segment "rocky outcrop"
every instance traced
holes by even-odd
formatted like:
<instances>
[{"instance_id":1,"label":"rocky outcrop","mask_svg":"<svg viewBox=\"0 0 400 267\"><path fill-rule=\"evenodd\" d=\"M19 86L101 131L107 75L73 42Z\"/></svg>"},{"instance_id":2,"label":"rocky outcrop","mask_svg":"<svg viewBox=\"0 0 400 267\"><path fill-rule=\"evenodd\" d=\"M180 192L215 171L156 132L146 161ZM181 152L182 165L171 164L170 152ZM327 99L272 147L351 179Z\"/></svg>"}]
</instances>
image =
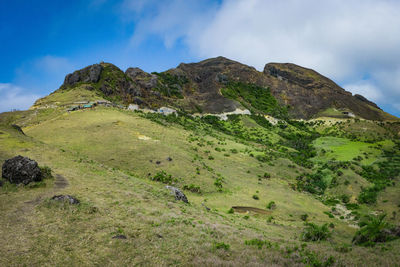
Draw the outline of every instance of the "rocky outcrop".
<instances>
[{"instance_id":1,"label":"rocky outcrop","mask_svg":"<svg viewBox=\"0 0 400 267\"><path fill-rule=\"evenodd\" d=\"M349 92L346 91L331 80L313 70L292 64L288 63L270 63L265 66L263 73L265 78L264 84L270 88L273 95L285 104L289 105L292 117L307 119L311 118L320 112L329 108L333 108L346 110L350 110L358 116L366 119L377 120L383 120L385 115L376 110L377 105L358 95L354 96Z\"/></svg>"},{"instance_id":2,"label":"rocky outcrop","mask_svg":"<svg viewBox=\"0 0 400 267\"><path fill-rule=\"evenodd\" d=\"M76 205L80 203L80 201L76 198L70 195L56 195L52 197L51 200L63 202L66 202L70 204Z\"/></svg>"},{"instance_id":3,"label":"rocky outcrop","mask_svg":"<svg viewBox=\"0 0 400 267\"><path fill-rule=\"evenodd\" d=\"M80 82L85 83L97 83L100 79L103 68L102 65L98 64L94 64L92 65L87 67L69 74L65 77L64 84L62 84L66 87L70 87L75 85Z\"/></svg>"},{"instance_id":4,"label":"rocky outcrop","mask_svg":"<svg viewBox=\"0 0 400 267\"><path fill-rule=\"evenodd\" d=\"M363 102L367 103L369 105L374 107L378 109L382 109L374 103L370 101L363 96L358 94L355 94L354 97Z\"/></svg>"},{"instance_id":5,"label":"rocky outcrop","mask_svg":"<svg viewBox=\"0 0 400 267\"><path fill-rule=\"evenodd\" d=\"M19 184L21 183L26 185L34 181L42 181L42 173L36 161L30 159L19 155L13 158L9 159L5 161L2 167L2 177L8 180L10 183Z\"/></svg>"},{"instance_id":6,"label":"rocky outcrop","mask_svg":"<svg viewBox=\"0 0 400 267\"><path fill-rule=\"evenodd\" d=\"M175 187L171 186L168 186L167 184L166 188L170 190L173 195L174 195L176 200L180 200L186 203L188 203L188 200L186 196L182 191Z\"/></svg>"}]
</instances>

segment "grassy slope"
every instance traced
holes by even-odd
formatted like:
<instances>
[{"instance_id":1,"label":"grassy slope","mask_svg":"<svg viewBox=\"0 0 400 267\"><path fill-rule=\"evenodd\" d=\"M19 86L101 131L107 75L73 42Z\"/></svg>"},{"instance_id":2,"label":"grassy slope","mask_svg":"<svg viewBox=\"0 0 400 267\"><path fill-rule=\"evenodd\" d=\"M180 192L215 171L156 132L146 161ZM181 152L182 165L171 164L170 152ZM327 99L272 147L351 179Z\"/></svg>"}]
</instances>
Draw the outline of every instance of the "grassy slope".
<instances>
[{"instance_id":1,"label":"grassy slope","mask_svg":"<svg viewBox=\"0 0 400 267\"><path fill-rule=\"evenodd\" d=\"M55 107L56 106L69 106L76 105L75 102L86 101L91 101L104 100L102 96L96 91L91 91L86 89L82 86L73 88L73 90L58 90L43 98L37 100L32 108L46 107L51 106Z\"/></svg>"},{"instance_id":2,"label":"grassy slope","mask_svg":"<svg viewBox=\"0 0 400 267\"><path fill-rule=\"evenodd\" d=\"M219 133L203 138L178 126L162 126L132 113L112 109L100 108L70 113L49 110L44 111L52 120L45 120L45 113L22 113L17 119L28 136L24 136L2 123L0 131L0 161L20 153L33 158L41 164L50 166L54 172L66 178L70 185L65 188L57 188L50 179L44 187L34 188L5 186L0 191L0 211L7 216L0 216L0 253L8 256L0 259L0 265L111 265L144 264L150 261L155 265L178 264L269 264L288 265L299 264L295 257L276 249L259 249L244 245L244 241L256 238L279 242L282 248L300 245L299 236L303 227L300 215L306 212L313 223L332 222L336 225L332 241L308 245L309 249L320 253L320 259L332 255L340 262L351 265L364 265L367 257L371 263L379 261L383 265L393 265L400 259L397 253L400 243L396 240L385 247L388 251L355 247L351 252L343 254L335 251L334 247L343 243L349 243L355 230L344 221L329 218L322 212L330 209L310 195L291 190L287 182L293 182L300 167L288 168L291 162L285 159L274 160L274 166L261 163L244 151L255 151L254 145L238 143L228 136ZM149 173L153 174L162 169L178 178L178 187L192 183L201 187L202 195L186 192L191 204L187 205L175 201L164 188L163 184L151 181L147 178ZM247 218L242 214L226 214L229 207L237 205L264 208L272 200L277 203L277 209L272 211L270 215L258 215ZM49 203L47 199L56 193L68 193L77 196L84 203L79 207L65 207ZM218 192L213 183L218 172L224 177L223 192ZM324 143L335 151L337 158L347 153L336 145ZM228 251L216 248L215 242L224 242L231 245ZM393 209L393 203L379 200L378 207ZM127 236L128 240L115 240L110 237L121 232ZM272 175L271 179L259 181L258 176L267 171ZM396 197L398 188L388 188L389 195ZM207 213L202 205L203 201L210 209ZM259 195L259 201L252 198L253 194ZM207 160L210 153L215 160ZM226 151L215 151L216 146ZM234 147L239 153L230 153ZM268 223L269 216L275 218ZM359 144L356 149L365 147ZM277 138L274 132L272 140Z\"/></svg>"}]
</instances>

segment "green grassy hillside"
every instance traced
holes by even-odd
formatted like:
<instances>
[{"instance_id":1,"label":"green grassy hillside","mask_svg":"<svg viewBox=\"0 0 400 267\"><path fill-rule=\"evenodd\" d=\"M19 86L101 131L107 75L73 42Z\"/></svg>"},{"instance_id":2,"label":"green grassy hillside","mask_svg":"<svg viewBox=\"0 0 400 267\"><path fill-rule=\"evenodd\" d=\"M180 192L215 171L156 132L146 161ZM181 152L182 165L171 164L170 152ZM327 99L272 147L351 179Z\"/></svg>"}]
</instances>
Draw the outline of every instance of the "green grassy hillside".
<instances>
[{"instance_id":1,"label":"green grassy hillside","mask_svg":"<svg viewBox=\"0 0 400 267\"><path fill-rule=\"evenodd\" d=\"M399 263L400 240L362 246L351 243L360 223L366 216L386 213L385 222L398 226L399 198L400 188L398 175L400 150L393 125L372 123L368 126L354 120L335 125L312 122L291 121L273 126L261 116L230 116L229 121L221 121L211 116L196 118L183 114L177 117L126 111L114 108L97 107L90 110L83 110L67 113L62 107L0 114L0 161L20 154L34 159L42 166L48 166L52 169L54 178L23 186L15 186L6 182L0 189L0 255L0 265L52 266L57 265L211 265L362 266L371 265L394 266ZM70 194L81 200L81 205L75 206L49 201L54 194ZM182 189L189 199L189 205L175 200L166 188L167 183ZM368 138L358 138L363 136L359 130L364 127L375 129ZM21 125L25 135L17 131L11 124ZM112 239L117 235L125 235L127 239ZM321 241L310 241L320 235Z\"/></svg>"}]
</instances>

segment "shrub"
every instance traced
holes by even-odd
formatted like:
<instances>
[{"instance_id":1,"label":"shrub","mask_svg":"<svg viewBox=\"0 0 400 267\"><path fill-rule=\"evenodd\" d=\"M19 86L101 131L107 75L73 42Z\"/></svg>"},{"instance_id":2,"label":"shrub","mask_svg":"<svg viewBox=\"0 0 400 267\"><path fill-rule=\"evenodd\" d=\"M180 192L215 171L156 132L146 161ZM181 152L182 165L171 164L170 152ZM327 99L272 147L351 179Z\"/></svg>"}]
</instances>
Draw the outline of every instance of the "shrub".
<instances>
[{"instance_id":1,"label":"shrub","mask_svg":"<svg viewBox=\"0 0 400 267\"><path fill-rule=\"evenodd\" d=\"M270 209L271 210L276 208L276 205L274 201L272 201L267 204L267 209Z\"/></svg>"},{"instance_id":2,"label":"shrub","mask_svg":"<svg viewBox=\"0 0 400 267\"><path fill-rule=\"evenodd\" d=\"M173 184L171 183L178 181L175 179L173 179L171 175L169 175L164 171L159 171L155 176L151 178L151 180L161 182L167 184Z\"/></svg>"},{"instance_id":3,"label":"shrub","mask_svg":"<svg viewBox=\"0 0 400 267\"><path fill-rule=\"evenodd\" d=\"M259 196L255 194L256 195L251 196L254 198L252 199L259 200Z\"/></svg>"},{"instance_id":4,"label":"shrub","mask_svg":"<svg viewBox=\"0 0 400 267\"><path fill-rule=\"evenodd\" d=\"M256 155L256 159L261 162L267 162L268 161L268 157L264 155Z\"/></svg>"},{"instance_id":5,"label":"shrub","mask_svg":"<svg viewBox=\"0 0 400 267\"><path fill-rule=\"evenodd\" d=\"M306 221L308 217L308 214L302 214L300 217L300 218L302 221Z\"/></svg>"},{"instance_id":6,"label":"shrub","mask_svg":"<svg viewBox=\"0 0 400 267\"><path fill-rule=\"evenodd\" d=\"M52 171L50 167L46 166L42 166L41 168L40 166L40 169L42 173L43 178L45 179L49 178L53 178Z\"/></svg>"},{"instance_id":7,"label":"shrub","mask_svg":"<svg viewBox=\"0 0 400 267\"><path fill-rule=\"evenodd\" d=\"M229 251L230 245L228 244L223 243L225 242L218 242L220 243L215 243L215 245L214 245L216 249L223 249L227 251L228 249Z\"/></svg>"},{"instance_id":8,"label":"shrub","mask_svg":"<svg viewBox=\"0 0 400 267\"><path fill-rule=\"evenodd\" d=\"M371 187L363 189L359 195L358 198L358 202L361 204L372 204L376 203L378 194L379 190L380 191L379 187L376 186L376 185Z\"/></svg>"},{"instance_id":9,"label":"shrub","mask_svg":"<svg viewBox=\"0 0 400 267\"><path fill-rule=\"evenodd\" d=\"M354 210L359 209L359 205L355 203L346 203L345 205L347 209L352 210Z\"/></svg>"},{"instance_id":10,"label":"shrub","mask_svg":"<svg viewBox=\"0 0 400 267\"><path fill-rule=\"evenodd\" d=\"M301 238L304 241L320 241L325 240L331 236L331 233L328 228L328 224L324 224L320 226L317 225L313 223L305 223L306 226L303 231Z\"/></svg>"},{"instance_id":11,"label":"shrub","mask_svg":"<svg viewBox=\"0 0 400 267\"><path fill-rule=\"evenodd\" d=\"M214 185L220 190L218 191L221 191L223 186L222 183L222 179L220 178L216 178L215 183L214 181Z\"/></svg>"},{"instance_id":12,"label":"shrub","mask_svg":"<svg viewBox=\"0 0 400 267\"><path fill-rule=\"evenodd\" d=\"M233 208L230 208L227 213L229 214L233 214L234 212Z\"/></svg>"},{"instance_id":13,"label":"shrub","mask_svg":"<svg viewBox=\"0 0 400 267\"><path fill-rule=\"evenodd\" d=\"M268 178L267 179L271 177L271 175L269 173L265 172L263 176L264 178Z\"/></svg>"},{"instance_id":14,"label":"shrub","mask_svg":"<svg viewBox=\"0 0 400 267\"><path fill-rule=\"evenodd\" d=\"M350 197L348 195L344 194L340 196L342 197L341 198L342 202L346 204L347 203L350 201Z\"/></svg>"},{"instance_id":15,"label":"shrub","mask_svg":"<svg viewBox=\"0 0 400 267\"><path fill-rule=\"evenodd\" d=\"M326 211L323 213L329 216L329 218L334 218L334 215L330 212Z\"/></svg>"},{"instance_id":16,"label":"shrub","mask_svg":"<svg viewBox=\"0 0 400 267\"><path fill-rule=\"evenodd\" d=\"M210 160L214 160L214 157L210 155L208 158Z\"/></svg>"},{"instance_id":17,"label":"shrub","mask_svg":"<svg viewBox=\"0 0 400 267\"><path fill-rule=\"evenodd\" d=\"M245 241L245 245L256 246L259 248L257 249L262 249L263 246L265 246L269 248L273 247L271 242L258 239L253 239L251 240L247 240Z\"/></svg>"},{"instance_id":18,"label":"shrub","mask_svg":"<svg viewBox=\"0 0 400 267\"><path fill-rule=\"evenodd\" d=\"M358 230L353 238L353 243L358 245L367 246L374 246L376 242L384 242L392 240L395 238L390 233L390 228L389 224L385 221L386 213L378 216L370 216L366 217L359 223L360 229Z\"/></svg>"},{"instance_id":19,"label":"shrub","mask_svg":"<svg viewBox=\"0 0 400 267\"><path fill-rule=\"evenodd\" d=\"M190 192L197 193L201 193L200 187L193 184L189 184L191 185L184 185L183 188L185 190L192 191Z\"/></svg>"},{"instance_id":20,"label":"shrub","mask_svg":"<svg viewBox=\"0 0 400 267\"><path fill-rule=\"evenodd\" d=\"M238 150L236 149L231 149L231 151L230 149L231 153L236 154L238 153Z\"/></svg>"}]
</instances>

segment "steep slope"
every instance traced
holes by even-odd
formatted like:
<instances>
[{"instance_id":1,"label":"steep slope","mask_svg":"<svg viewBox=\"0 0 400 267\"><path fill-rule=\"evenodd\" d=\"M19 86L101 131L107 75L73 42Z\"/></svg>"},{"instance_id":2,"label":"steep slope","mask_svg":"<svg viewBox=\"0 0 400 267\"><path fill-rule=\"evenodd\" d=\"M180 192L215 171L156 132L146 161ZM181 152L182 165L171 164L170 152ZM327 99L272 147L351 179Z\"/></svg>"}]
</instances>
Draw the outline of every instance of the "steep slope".
<instances>
[{"instance_id":1,"label":"steep slope","mask_svg":"<svg viewBox=\"0 0 400 267\"><path fill-rule=\"evenodd\" d=\"M346 91L331 80L325 77L313 70L305 68L289 63L284 64L274 63L270 63L265 66L263 73L266 80L266 84L270 87L274 95L293 108L291 113L296 117L301 118L309 118L328 108L342 109L344 111L351 111L356 115L363 118L371 120L381 120L390 119L390 115L382 111L376 104L371 102L359 95L354 96L349 92Z\"/></svg>"},{"instance_id":2,"label":"steep slope","mask_svg":"<svg viewBox=\"0 0 400 267\"><path fill-rule=\"evenodd\" d=\"M128 68L125 73L114 65L107 63L95 64L67 75L61 88L49 96L39 100L35 103L34 107L50 106L59 103L66 105L61 99L78 99L86 98L90 100L100 98L123 104L135 103L148 108L157 108L164 105L175 107L190 113L216 113L231 112L238 108L248 109L254 113L267 114L283 118L310 119L333 108L336 112L329 116L343 116L343 112L351 113L358 117L370 120L396 120L397 118L381 110L378 106L359 95L353 95L345 90L329 79L312 70L292 64L268 63L261 73L254 68L223 57L218 57L205 60L197 63L181 64L176 68L160 73L149 74L138 68ZM77 95L76 90L80 91Z\"/></svg>"}]
</instances>

